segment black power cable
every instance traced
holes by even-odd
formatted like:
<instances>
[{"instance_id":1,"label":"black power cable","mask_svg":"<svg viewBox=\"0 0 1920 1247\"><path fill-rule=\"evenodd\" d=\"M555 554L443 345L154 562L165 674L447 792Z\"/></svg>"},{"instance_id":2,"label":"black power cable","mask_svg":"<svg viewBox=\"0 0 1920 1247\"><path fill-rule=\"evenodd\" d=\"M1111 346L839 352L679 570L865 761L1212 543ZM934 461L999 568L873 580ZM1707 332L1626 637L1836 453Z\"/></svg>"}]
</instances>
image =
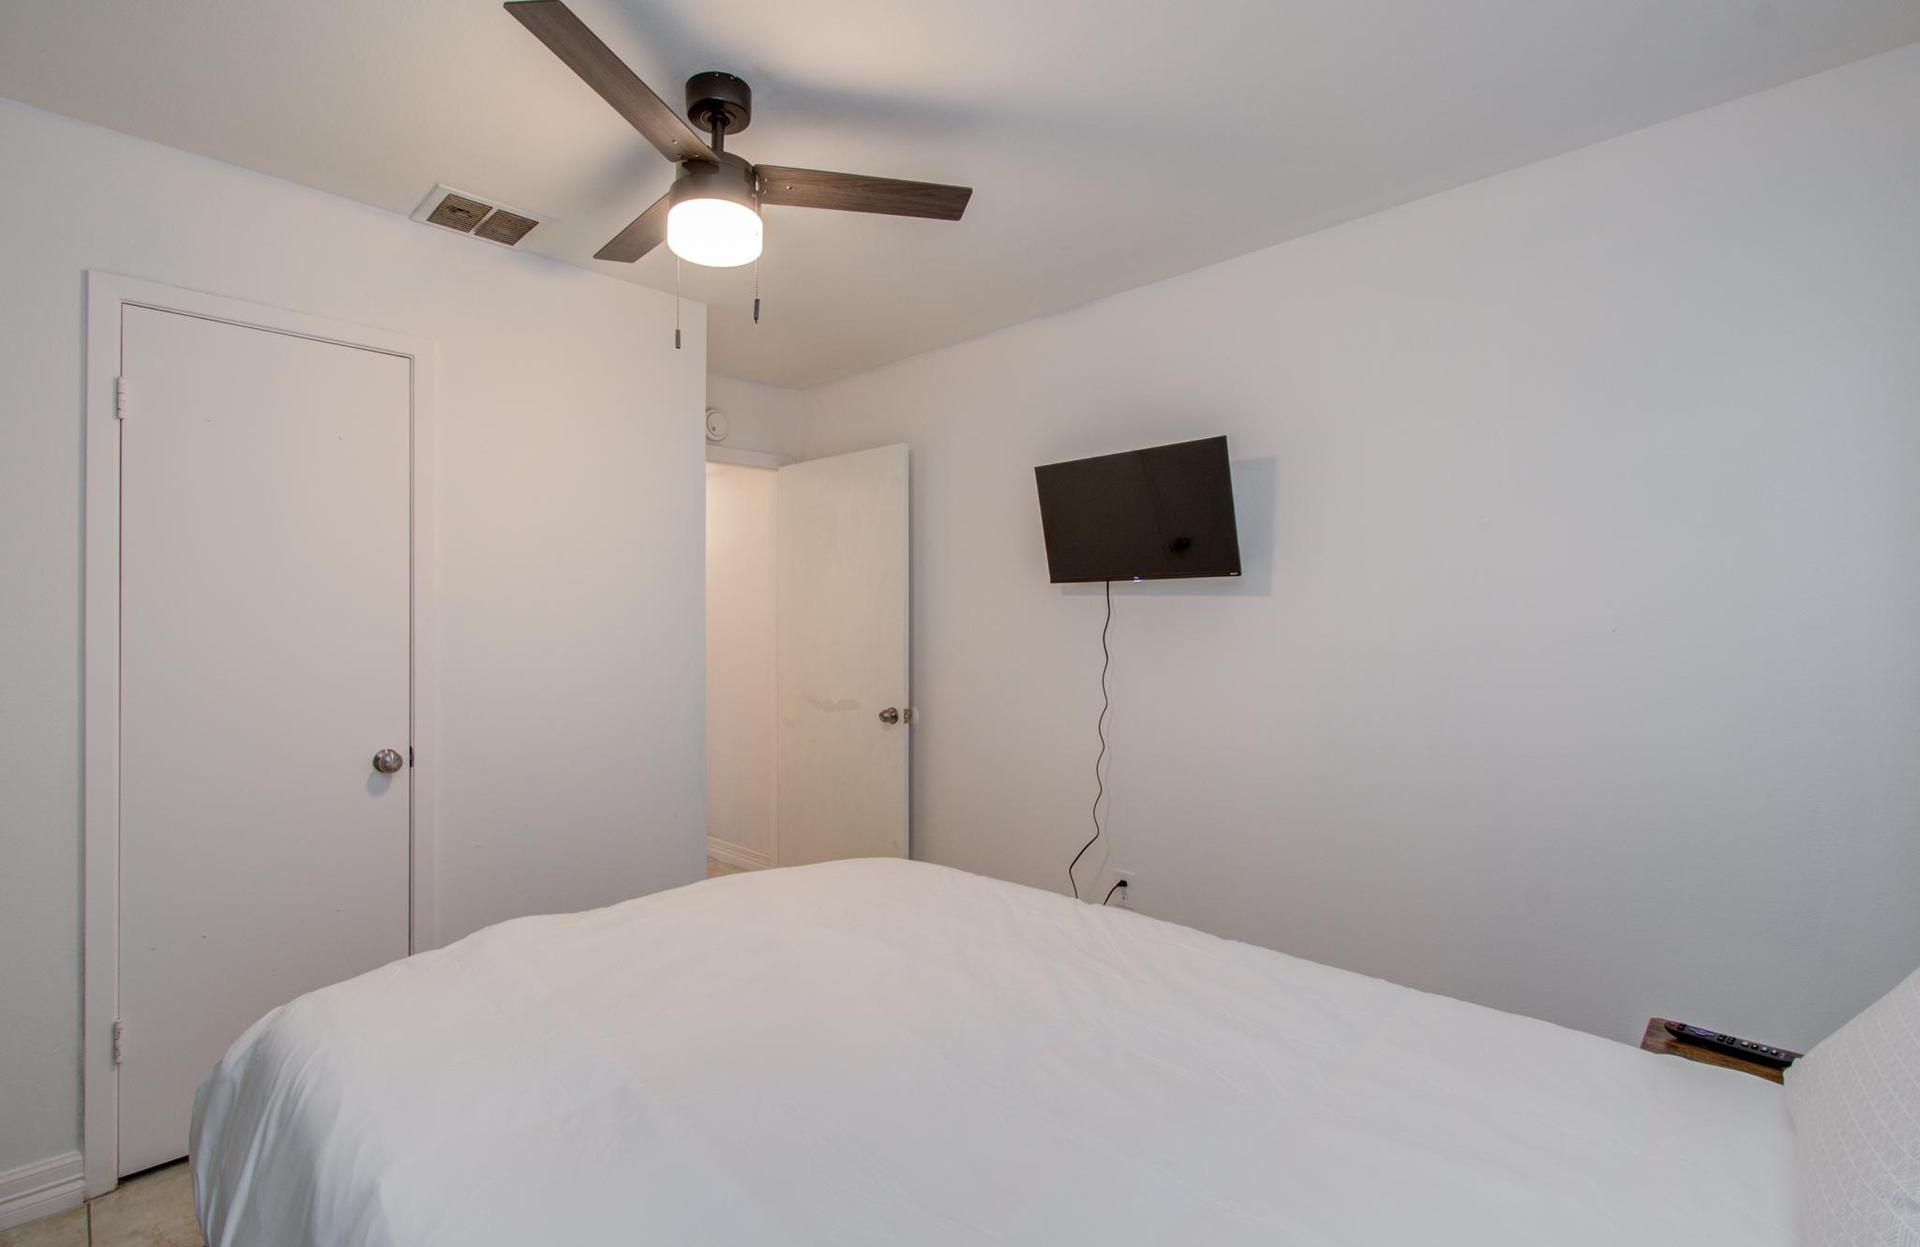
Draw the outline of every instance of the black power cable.
<instances>
[{"instance_id":1,"label":"black power cable","mask_svg":"<svg viewBox=\"0 0 1920 1247\"><path fill-rule=\"evenodd\" d=\"M1099 812L1100 803L1104 796L1104 782L1102 767L1107 749L1107 740L1104 733L1104 721L1110 709L1110 694L1108 686L1108 673L1111 661L1111 653L1108 639L1112 620L1111 580L1105 582L1105 618L1101 634L1103 661L1101 676L1102 708L1096 724L1100 745L1094 768L1096 780L1096 794L1091 809L1094 834L1081 848L1067 868L1074 899L1080 899L1074 870L1080 860L1102 834Z\"/></svg>"},{"instance_id":2,"label":"black power cable","mask_svg":"<svg viewBox=\"0 0 1920 1247\"><path fill-rule=\"evenodd\" d=\"M1125 879L1120 879L1111 887L1102 902L1103 907L1109 904L1115 893L1128 887L1128 881Z\"/></svg>"}]
</instances>

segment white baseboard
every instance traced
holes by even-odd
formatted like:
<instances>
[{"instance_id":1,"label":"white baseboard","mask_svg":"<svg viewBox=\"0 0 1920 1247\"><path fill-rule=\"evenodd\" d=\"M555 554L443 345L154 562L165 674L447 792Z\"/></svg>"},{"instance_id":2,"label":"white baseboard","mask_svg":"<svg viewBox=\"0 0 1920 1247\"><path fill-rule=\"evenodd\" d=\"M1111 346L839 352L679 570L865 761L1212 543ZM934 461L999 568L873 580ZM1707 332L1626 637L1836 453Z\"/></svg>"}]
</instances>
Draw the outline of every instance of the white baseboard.
<instances>
[{"instance_id":1,"label":"white baseboard","mask_svg":"<svg viewBox=\"0 0 1920 1247\"><path fill-rule=\"evenodd\" d=\"M710 858L742 869L753 870L770 868L773 864L767 854L709 836L707 843L707 853Z\"/></svg>"},{"instance_id":2,"label":"white baseboard","mask_svg":"<svg viewBox=\"0 0 1920 1247\"><path fill-rule=\"evenodd\" d=\"M72 1152L31 1163L0 1173L0 1230L18 1226L80 1206L84 1201L83 1159L79 1152Z\"/></svg>"}]
</instances>

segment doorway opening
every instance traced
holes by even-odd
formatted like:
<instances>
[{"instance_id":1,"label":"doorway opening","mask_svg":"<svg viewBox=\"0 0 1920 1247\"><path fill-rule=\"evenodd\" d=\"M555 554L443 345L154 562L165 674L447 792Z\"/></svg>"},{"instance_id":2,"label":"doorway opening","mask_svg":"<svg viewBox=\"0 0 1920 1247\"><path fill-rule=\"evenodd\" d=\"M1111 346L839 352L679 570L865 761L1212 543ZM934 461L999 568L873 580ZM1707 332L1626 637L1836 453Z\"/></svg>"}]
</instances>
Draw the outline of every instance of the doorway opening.
<instances>
[{"instance_id":1,"label":"doorway opening","mask_svg":"<svg viewBox=\"0 0 1920 1247\"><path fill-rule=\"evenodd\" d=\"M909 694L908 447L893 445L789 464L747 452L710 448L706 471L706 662L707 850L710 875L855 857L908 856L910 734L917 719Z\"/></svg>"},{"instance_id":2,"label":"doorway opening","mask_svg":"<svg viewBox=\"0 0 1920 1247\"><path fill-rule=\"evenodd\" d=\"M706 463L706 681L707 833L709 876L777 864L776 551L777 472L774 468L723 462Z\"/></svg>"}]
</instances>

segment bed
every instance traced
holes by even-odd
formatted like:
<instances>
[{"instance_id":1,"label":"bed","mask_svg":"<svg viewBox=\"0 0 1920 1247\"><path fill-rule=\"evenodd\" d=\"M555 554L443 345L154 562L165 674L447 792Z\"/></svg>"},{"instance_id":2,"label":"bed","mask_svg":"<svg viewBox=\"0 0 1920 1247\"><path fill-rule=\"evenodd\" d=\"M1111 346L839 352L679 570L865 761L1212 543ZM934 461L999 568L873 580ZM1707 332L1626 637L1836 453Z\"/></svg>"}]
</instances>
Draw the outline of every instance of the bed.
<instances>
[{"instance_id":1,"label":"bed","mask_svg":"<svg viewBox=\"0 0 1920 1247\"><path fill-rule=\"evenodd\" d=\"M864 860L727 876L588 913L516 920L291 1002L250 1028L199 1091L191 1134L197 1207L211 1247L524 1247L528 1244L1310 1244L1321 1247L1539 1242L1616 1245L1655 1235L1693 1247L1795 1243L1793 1135L1781 1086L1038 891L919 862Z\"/></svg>"}]
</instances>

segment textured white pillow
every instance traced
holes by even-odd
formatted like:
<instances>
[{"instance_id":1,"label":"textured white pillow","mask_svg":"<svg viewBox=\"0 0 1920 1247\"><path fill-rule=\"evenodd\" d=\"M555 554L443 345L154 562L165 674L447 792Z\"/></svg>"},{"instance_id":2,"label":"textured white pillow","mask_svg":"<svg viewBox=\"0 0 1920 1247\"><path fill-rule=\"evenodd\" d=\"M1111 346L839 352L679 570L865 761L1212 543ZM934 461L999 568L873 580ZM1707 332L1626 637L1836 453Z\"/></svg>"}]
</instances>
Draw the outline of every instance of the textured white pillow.
<instances>
[{"instance_id":1,"label":"textured white pillow","mask_svg":"<svg viewBox=\"0 0 1920 1247\"><path fill-rule=\"evenodd\" d=\"M1802 1228L1808 1247L1920 1247L1920 970L1838 1030L1786 1071L1786 1100L1794 1126Z\"/></svg>"}]
</instances>

